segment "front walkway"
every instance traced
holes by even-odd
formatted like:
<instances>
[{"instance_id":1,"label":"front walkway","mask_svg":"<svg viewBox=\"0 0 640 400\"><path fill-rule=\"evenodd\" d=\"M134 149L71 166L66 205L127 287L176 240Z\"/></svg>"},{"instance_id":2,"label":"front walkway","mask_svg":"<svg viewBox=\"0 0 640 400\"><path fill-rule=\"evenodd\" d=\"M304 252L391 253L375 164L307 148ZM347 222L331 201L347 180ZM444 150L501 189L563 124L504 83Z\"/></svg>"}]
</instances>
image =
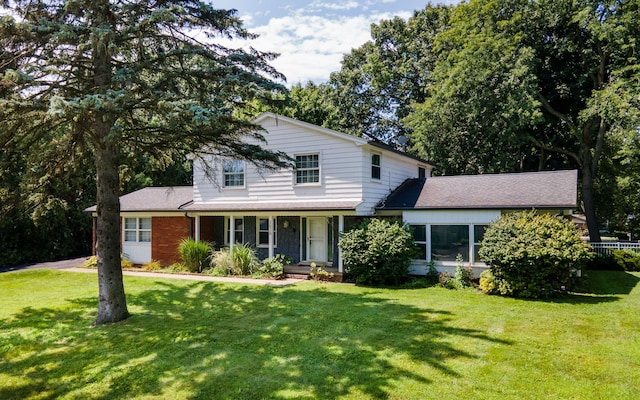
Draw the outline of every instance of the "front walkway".
<instances>
[{"instance_id":1,"label":"front walkway","mask_svg":"<svg viewBox=\"0 0 640 400\"><path fill-rule=\"evenodd\" d=\"M217 277L205 275L189 274L179 274L156 272L123 270L123 275L161 278L190 280L235 283L252 284L279 287L287 286L304 281L304 279L297 279L289 278L278 280L228 277ZM97 273L97 269L91 268L86 268L75 267L64 269L64 271L87 273Z\"/></svg>"}]
</instances>

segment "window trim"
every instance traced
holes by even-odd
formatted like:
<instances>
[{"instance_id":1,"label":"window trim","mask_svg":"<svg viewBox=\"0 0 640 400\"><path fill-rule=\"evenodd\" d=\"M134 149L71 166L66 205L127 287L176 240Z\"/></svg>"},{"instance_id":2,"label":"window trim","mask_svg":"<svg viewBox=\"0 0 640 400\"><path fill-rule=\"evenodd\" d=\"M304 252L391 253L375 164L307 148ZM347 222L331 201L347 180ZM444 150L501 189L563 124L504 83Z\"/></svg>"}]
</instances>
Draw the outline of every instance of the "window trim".
<instances>
[{"instance_id":1,"label":"window trim","mask_svg":"<svg viewBox=\"0 0 640 400\"><path fill-rule=\"evenodd\" d=\"M434 260L432 256L433 243L432 226L466 226L468 229L468 259L465 259L464 263L474 266L485 266L486 264L480 260L475 259L475 249L480 244L475 237L475 228L479 226L486 226L490 225L490 222L475 222L471 223L449 222L439 222L435 223L411 223L410 227L425 227L425 241L416 241L414 237L415 244L425 245L426 257L425 259L419 258L414 259L414 261L431 263L432 261L438 265L447 266L452 266L457 265L457 261L445 260Z\"/></svg>"},{"instance_id":2,"label":"window trim","mask_svg":"<svg viewBox=\"0 0 640 400\"><path fill-rule=\"evenodd\" d=\"M372 152L371 155L370 159L371 163L371 176L370 176L373 181L379 182L381 181L382 171L381 164L382 166L382 154L377 152ZM377 164L374 163L374 159L377 155ZM374 176L374 170L377 170L377 177Z\"/></svg>"},{"instance_id":3,"label":"window trim","mask_svg":"<svg viewBox=\"0 0 640 400\"><path fill-rule=\"evenodd\" d=\"M322 179L321 158L321 154L318 152L310 152L308 153L300 153L294 154L295 163L293 171L293 185L298 187L309 186L321 186ZM306 156L317 156L317 167L307 168L297 168L298 161L298 157L303 157ZM317 170L318 182L298 182L298 171L313 171Z\"/></svg>"},{"instance_id":4,"label":"window trim","mask_svg":"<svg viewBox=\"0 0 640 400\"><path fill-rule=\"evenodd\" d=\"M225 159L223 161L222 176L223 174L222 181L224 189L242 189L246 188L246 164L245 160L239 159ZM228 163L235 163L238 162L242 163L242 172L228 172L226 169ZM242 185L227 185L227 176L242 176Z\"/></svg>"},{"instance_id":5,"label":"window trim","mask_svg":"<svg viewBox=\"0 0 640 400\"><path fill-rule=\"evenodd\" d=\"M122 226L122 235L123 243L127 243L131 244L135 243L146 244L150 244L152 240L152 217L123 217ZM127 228L127 220L135 220L135 228ZM128 240L127 235L128 232L133 232L135 235L135 240ZM142 228L142 220L149 220L149 228ZM141 240L142 233L145 233L148 232L149 236L148 240Z\"/></svg>"},{"instance_id":6,"label":"window trim","mask_svg":"<svg viewBox=\"0 0 640 400\"><path fill-rule=\"evenodd\" d=\"M266 220L268 225L269 218L270 217L256 217L256 247L261 248L268 248L269 246L268 239L266 243L260 243L260 233L266 232L268 235L268 227L267 225L267 230L260 230L260 220ZM277 248L277 242L278 234L277 236L278 228L278 217L273 218L274 238L274 244L273 248Z\"/></svg>"},{"instance_id":7,"label":"window trim","mask_svg":"<svg viewBox=\"0 0 640 400\"><path fill-rule=\"evenodd\" d=\"M236 244L241 245L245 243L245 237L244 233L245 225L244 217L234 217L234 223L240 220L242 221L241 226L241 230L237 230L235 226L233 232L236 233L238 232L241 233L242 241L234 240L234 245ZM230 216L226 217L224 222L225 226L225 246L230 244ZM235 239L235 234L234 237Z\"/></svg>"}]
</instances>

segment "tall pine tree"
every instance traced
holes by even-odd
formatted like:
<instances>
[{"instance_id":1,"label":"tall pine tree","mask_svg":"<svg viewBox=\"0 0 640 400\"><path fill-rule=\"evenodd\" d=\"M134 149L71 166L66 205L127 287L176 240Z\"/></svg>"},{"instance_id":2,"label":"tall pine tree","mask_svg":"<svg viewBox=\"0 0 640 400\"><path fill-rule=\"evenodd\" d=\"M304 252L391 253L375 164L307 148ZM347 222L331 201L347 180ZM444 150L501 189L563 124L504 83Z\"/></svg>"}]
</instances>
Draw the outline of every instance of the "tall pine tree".
<instances>
[{"instance_id":1,"label":"tall pine tree","mask_svg":"<svg viewBox=\"0 0 640 400\"><path fill-rule=\"evenodd\" d=\"M119 170L121 149L125 147L161 157L163 153L217 153L245 159L263 167L283 165L282 154L264 151L260 146L243 144L242 138L248 136L263 139L251 123L234 116L233 111L246 102L256 99L266 101L285 88L275 81L285 78L269 65L275 54L227 48L216 44L216 38L227 37L253 38L232 10L216 10L205 2L190 0L133 1L83 0L16 1L0 0L1 73L0 120L3 124L0 141L14 150L29 151L34 144L49 140L52 128L63 133L49 144L59 156L76 154L78 149L91 152L95 159L97 195L96 251L98 260L99 297L96 324L120 321L128 317L120 260L119 227Z\"/></svg>"}]
</instances>

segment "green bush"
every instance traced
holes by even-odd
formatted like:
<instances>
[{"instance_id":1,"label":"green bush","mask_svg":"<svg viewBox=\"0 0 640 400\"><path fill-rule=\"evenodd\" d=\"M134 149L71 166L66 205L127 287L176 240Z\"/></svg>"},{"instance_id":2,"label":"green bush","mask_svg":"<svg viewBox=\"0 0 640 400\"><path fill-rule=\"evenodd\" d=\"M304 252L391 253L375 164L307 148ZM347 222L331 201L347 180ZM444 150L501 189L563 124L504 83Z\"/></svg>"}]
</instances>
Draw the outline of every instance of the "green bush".
<instances>
[{"instance_id":1,"label":"green bush","mask_svg":"<svg viewBox=\"0 0 640 400\"><path fill-rule=\"evenodd\" d=\"M438 286L449 289L456 289L457 287L455 281L449 272L445 271L439 274L438 282Z\"/></svg>"},{"instance_id":2,"label":"green bush","mask_svg":"<svg viewBox=\"0 0 640 400\"><path fill-rule=\"evenodd\" d=\"M196 241L191 238L181 240L179 247L179 252L183 263L189 272L200 273L207 266L212 246L211 243L204 241Z\"/></svg>"},{"instance_id":3,"label":"green bush","mask_svg":"<svg viewBox=\"0 0 640 400\"><path fill-rule=\"evenodd\" d=\"M468 266L463 266L463 256L459 253L456 258L457 264L453 279L456 288L460 289L474 286L473 279L473 274L472 269Z\"/></svg>"},{"instance_id":4,"label":"green bush","mask_svg":"<svg viewBox=\"0 0 640 400\"><path fill-rule=\"evenodd\" d=\"M486 230L480 250L480 258L490 266L499 294L520 297L533 298L548 297L563 287L569 285L576 272L584 267L588 261L592 257L589 246L580 239L580 232L568 221L548 214L538 215L531 211L503 215L500 219L490 225Z\"/></svg>"},{"instance_id":5,"label":"green bush","mask_svg":"<svg viewBox=\"0 0 640 400\"><path fill-rule=\"evenodd\" d=\"M251 275L259 268L260 264L255 251L249 244L244 244L242 245L236 245L230 250L227 248L212 253L210 263L211 267L226 271L226 275L245 276Z\"/></svg>"},{"instance_id":6,"label":"green bush","mask_svg":"<svg viewBox=\"0 0 640 400\"><path fill-rule=\"evenodd\" d=\"M596 254L587 264L586 268L590 270L612 270L621 271L625 269L618 264L616 260L612 254Z\"/></svg>"},{"instance_id":7,"label":"green bush","mask_svg":"<svg viewBox=\"0 0 640 400\"><path fill-rule=\"evenodd\" d=\"M479 287L482 292L486 294L498 294L498 286L495 278L490 269L488 269L483 271L480 275L479 283Z\"/></svg>"},{"instance_id":8,"label":"green bush","mask_svg":"<svg viewBox=\"0 0 640 400\"><path fill-rule=\"evenodd\" d=\"M612 250L612 257L615 262L618 266L626 271L640 271L640 253L636 253L630 250Z\"/></svg>"},{"instance_id":9,"label":"green bush","mask_svg":"<svg viewBox=\"0 0 640 400\"><path fill-rule=\"evenodd\" d=\"M398 285L408 278L408 268L416 250L412 235L408 228L399 221L393 221L378 219L372 219L364 222L349 231L342 234L338 245L342 251L345 269L352 279L361 284L378 285Z\"/></svg>"},{"instance_id":10,"label":"green bush","mask_svg":"<svg viewBox=\"0 0 640 400\"><path fill-rule=\"evenodd\" d=\"M262 265L253 275L254 277L259 278L267 277L270 278L281 278L284 274L284 266L291 263L292 259L291 258L281 254L279 254L271 258L268 258L262 261Z\"/></svg>"}]
</instances>

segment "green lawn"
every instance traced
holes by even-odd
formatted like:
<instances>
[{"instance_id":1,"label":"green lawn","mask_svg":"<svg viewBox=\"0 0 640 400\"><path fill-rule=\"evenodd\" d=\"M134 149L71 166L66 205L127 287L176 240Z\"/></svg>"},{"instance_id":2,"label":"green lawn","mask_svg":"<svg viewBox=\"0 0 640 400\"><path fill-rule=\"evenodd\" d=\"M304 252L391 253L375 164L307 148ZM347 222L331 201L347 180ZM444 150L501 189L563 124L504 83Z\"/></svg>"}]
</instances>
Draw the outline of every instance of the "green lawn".
<instances>
[{"instance_id":1,"label":"green lawn","mask_svg":"<svg viewBox=\"0 0 640 400\"><path fill-rule=\"evenodd\" d=\"M452 291L440 288L392 290L308 282L284 288L133 277L124 277L132 317L122 323L95 328L91 326L96 308L97 279L96 275L58 271L25 271L0 274L0 399L193 399L261 399L265 398L348 399L639 399L640 395L640 273L591 272L587 290L552 301L527 301L481 295L474 290Z\"/></svg>"}]
</instances>

